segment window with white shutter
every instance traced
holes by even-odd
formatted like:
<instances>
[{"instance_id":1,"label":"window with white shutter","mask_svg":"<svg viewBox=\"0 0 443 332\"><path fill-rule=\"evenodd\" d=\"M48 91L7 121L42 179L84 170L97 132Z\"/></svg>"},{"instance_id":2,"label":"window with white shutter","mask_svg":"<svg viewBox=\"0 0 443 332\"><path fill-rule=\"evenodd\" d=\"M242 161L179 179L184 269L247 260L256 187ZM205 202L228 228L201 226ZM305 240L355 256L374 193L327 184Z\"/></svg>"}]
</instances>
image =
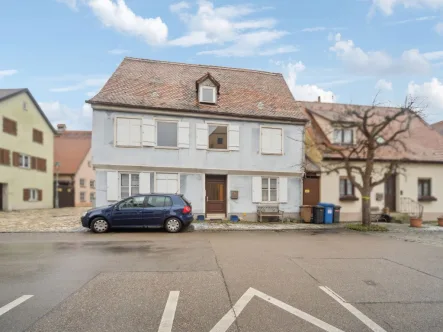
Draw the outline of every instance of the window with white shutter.
<instances>
[{"instance_id":1,"label":"window with white shutter","mask_svg":"<svg viewBox=\"0 0 443 332\"><path fill-rule=\"evenodd\" d=\"M236 151L240 150L240 137L239 126L235 125L231 125L229 126L228 137L228 149L232 151Z\"/></svg>"},{"instance_id":2,"label":"window with white shutter","mask_svg":"<svg viewBox=\"0 0 443 332\"><path fill-rule=\"evenodd\" d=\"M197 123L196 126L196 148L199 149L208 149L208 124L204 123Z\"/></svg>"},{"instance_id":3,"label":"window with white shutter","mask_svg":"<svg viewBox=\"0 0 443 332\"><path fill-rule=\"evenodd\" d=\"M127 147L136 146L141 146L141 127L142 123L141 119L133 118L116 118L116 131L115 146L123 146Z\"/></svg>"},{"instance_id":4,"label":"window with white shutter","mask_svg":"<svg viewBox=\"0 0 443 332\"><path fill-rule=\"evenodd\" d=\"M262 126L261 129L261 154L283 154L283 128L267 127Z\"/></svg>"},{"instance_id":5,"label":"window with white shutter","mask_svg":"<svg viewBox=\"0 0 443 332\"><path fill-rule=\"evenodd\" d=\"M190 129L189 122L179 122L178 125L178 147L181 148L189 148L190 144Z\"/></svg>"},{"instance_id":6,"label":"window with white shutter","mask_svg":"<svg viewBox=\"0 0 443 332\"><path fill-rule=\"evenodd\" d=\"M156 120L157 138L157 147L178 147L178 126L177 121Z\"/></svg>"},{"instance_id":7,"label":"window with white shutter","mask_svg":"<svg viewBox=\"0 0 443 332\"><path fill-rule=\"evenodd\" d=\"M156 173L156 192L159 193L179 193L179 174L175 173Z\"/></svg>"},{"instance_id":8,"label":"window with white shutter","mask_svg":"<svg viewBox=\"0 0 443 332\"><path fill-rule=\"evenodd\" d=\"M140 174L136 173L121 173L120 176L120 197L121 199L126 198L133 195L139 194L140 190L139 191L140 185Z\"/></svg>"},{"instance_id":9,"label":"window with white shutter","mask_svg":"<svg viewBox=\"0 0 443 332\"><path fill-rule=\"evenodd\" d=\"M143 118L142 124L143 124L142 134L142 138L143 146L155 146L156 142L155 137L156 130L155 129L155 121L151 119L147 118Z\"/></svg>"}]
</instances>

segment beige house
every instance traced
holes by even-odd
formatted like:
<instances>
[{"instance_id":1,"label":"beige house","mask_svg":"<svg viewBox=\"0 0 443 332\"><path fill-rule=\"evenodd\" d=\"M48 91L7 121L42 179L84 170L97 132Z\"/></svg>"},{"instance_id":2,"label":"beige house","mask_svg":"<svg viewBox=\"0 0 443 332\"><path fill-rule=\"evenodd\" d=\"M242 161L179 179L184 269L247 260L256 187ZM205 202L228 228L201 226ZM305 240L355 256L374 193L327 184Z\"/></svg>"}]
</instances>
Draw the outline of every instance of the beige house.
<instances>
[{"instance_id":1,"label":"beige house","mask_svg":"<svg viewBox=\"0 0 443 332\"><path fill-rule=\"evenodd\" d=\"M9 210L51 208L53 203L53 151L55 131L28 89L0 89L0 210Z\"/></svg>"},{"instance_id":2,"label":"beige house","mask_svg":"<svg viewBox=\"0 0 443 332\"><path fill-rule=\"evenodd\" d=\"M62 207L68 207L93 206L95 201L95 172L91 163L91 131L74 131L66 130L65 124L58 124L58 134L55 139L54 150L54 157L55 163L54 176L55 186L57 190L54 197L55 206Z\"/></svg>"},{"instance_id":3,"label":"beige house","mask_svg":"<svg viewBox=\"0 0 443 332\"><path fill-rule=\"evenodd\" d=\"M371 209L380 211L384 208L388 208L392 212L406 212L423 208L423 220L435 220L438 216L443 215L443 188L440 184L443 180L443 137L423 120L416 118L411 123L408 134L404 135L403 141L407 147L407 151L401 152L394 151L376 156L375 169L380 171L392 160L400 161L402 170L398 173L391 176L388 180L374 188L371 195ZM321 201L341 206L341 219L345 221L356 221L361 220L362 198L359 192L348 179L345 169L337 172L327 172L331 165L339 160L337 156L324 154L321 162L318 159L313 171L309 172L314 166L307 167L304 189L304 203L315 204ZM304 102L306 112L310 119L310 127L307 131L314 140L327 142L334 145L356 144L359 136L353 129L343 129L340 124L343 115L350 108L363 111L369 106L350 105L315 102ZM399 109L378 107L381 114L388 114ZM359 161L355 159L355 165L362 165ZM356 173L355 179L361 179ZM312 151L309 156L314 159Z\"/></svg>"}]
</instances>

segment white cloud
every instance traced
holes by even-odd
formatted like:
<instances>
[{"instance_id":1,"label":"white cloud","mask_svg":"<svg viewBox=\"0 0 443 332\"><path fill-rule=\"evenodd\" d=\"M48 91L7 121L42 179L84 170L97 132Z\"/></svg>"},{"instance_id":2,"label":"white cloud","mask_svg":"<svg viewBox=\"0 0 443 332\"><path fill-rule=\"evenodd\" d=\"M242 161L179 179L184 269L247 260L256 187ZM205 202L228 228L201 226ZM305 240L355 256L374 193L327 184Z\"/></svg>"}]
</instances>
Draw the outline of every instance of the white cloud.
<instances>
[{"instance_id":1,"label":"white cloud","mask_svg":"<svg viewBox=\"0 0 443 332\"><path fill-rule=\"evenodd\" d=\"M92 125L92 109L89 104L85 104L80 108L72 108L68 106L57 101L51 101L49 102L39 102L40 106L54 127L59 123L63 123L67 125L68 129L91 129Z\"/></svg>"},{"instance_id":2,"label":"white cloud","mask_svg":"<svg viewBox=\"0 0 443 332\"><path fill-rule=\"evenodd\" d=\"M395 21L386 23L386 25L398 25L415 22L420 22L434 20L438 17L436 16L425 16L421 17L418 17L410 19Z\"/></svg>"},{"instance_id":3,"label":"white cloud","mask_svg":"<svg viewBox=\"0 0 443 332\"><path fill-rule=\"evenodd\" d=\"M314 32L323 31L327 29L326 27L322 26L316 26L318 27L306 28L305 28L300 31L305 32Z\"/></svg>"},{"instance_id":4,"label":"white cloud","mask_svg":"<svg viewBox=\"0 0 443 332\"><path fill-rule=\"evenodd\" d=\"M116 0L116 3L112 0L88 0L87 5L91 8L94 13L106 27L112 28L118 31L139 37L145 40L145 42L151 45L163 44L167 41L168 31L168 27L162 20L160 17L152 18L144 18L135 14L126 4L124 0Z\"/></svg>"},{"instance_id":5,"label":"white cloud","mask_svg":"<svg viewBox=\"0 0 443 332\"><path fill-rule=\"evenodd\" d=\"M443 51L438 51L434 52L428 52L423 54L424 58L430 61L437 60L443 58Z\"/></svg>"},{"instance_id":6,"label":"white cloud","mask_svg":"<svg viewBox=\"0 0 443 332\"><path fill-rule=\"evenodd\" d=\"M96 95L98 93L95 91L90 91L85 94L89 97L92 97Z\"/></svg>"},{"instance_id":7,"label":"white cloud","mask_svg":"<svg viewBox=\"0 0 443 332\"><path fill-rule=\"evenodd\" d=\"M415 83L411 81L408 86L408 94L414 97L422 98L424 103L427 104L428 108L427 112L433 120L440 120L443 116L443 82L436 78L432 78L430 82L425 82L420 85Z\"/></svg>"},{"instance_id":8,"label":"white cloud","mask_svg":"<svg viewBox=\"0 0 443 332\"><path fill-rule=\"evenodd\" d=\"M388 81L384 79L379 79L381 80L378 80L375 86L375 89L380 90L388 91L392 90L392 82Z\"/></svg>"},{"instance_id":9,"label":"white cloud","mask_svg":"<svg viewBox=\"0 0 443 332\"><path fill-rule=\"evenodd\" d=\"M0 79L7 76L11 76L17 74L18 72L18 71L14 69L9 69L11 70L0 70Z\"/></svg>"},{"instance_id":10,"label":"white cloud","mask_svg":"<svg viewBox=\"0 0 443 332\"><path fill-rule=\"evenodd\" d=\"M265 50L259 52L259 55L264 56L269 56L273 55L289 53L293 53L298 51L297 47L289 45L284 45L282 46Z\"/></svg>"},{"instance_id":11,"label":"white cloud","mask_svg":"<svg viewBox=\"0 0 443 332\"><path fill-rule=\"evenodd\" d=\"M443 0L372 0L372 5L369 14L370 16L374 15L377 10L381 11L384 15L392 15L395 7L402 5L405 8L427 8L436 9L443 8Z\"/></svg>"},{"instance_id":12,"label":"white cloud","mask_svg":"<svg viewBox=\"0 0 443 332\"><path fill-rule=\"evenodd\" d=\"M443 22L441 22L437 24L436 23L435 30L438 34L443 35Z\"/></svg>"},{"instance_id":13,"label":"white cloud","mask_svg":"<svg viewBox=\"0 0 443 332\"><path fill-rule=\"evenodd\" d=\"M77 4L77 0L56 0L57 2L65 4L71 9L76 11L77 9L78 11Z\"/></svg>"},{"instance_id":14,"label":"white cloud","mask_svg":"<svg viewBox=\"0 0 443 332\"><path fill-rule=\"evenodd\" d=\"M330 47L330 51L334 52L350 70L356 73L361 74L393 73L397 74L408 73L415 73L420 74L428 72L430 68L430 64L426 56L415 49L404 51L400 58L394 59L388 54L383 51L365 51L355 45L352 40L342 40L341 34L337 33L335 37L335 44Z\"/></svg>"},{"instance_id":15,"label":"white cloud","mask_svg":"<svg viewBox=\"0 0 443 332\"><path fill-rule=\"evenodd\" d=\"M277 62L276 64L281 65L284 71L285 79L293 95L296 100L305 101L317 101L319 96L322 102L336 102L336 95L331 91L327 91L322 89L316 85L305 84L305 85L297 85L298 74L304 71L305 67L303 63L299 61L300 62L290 63L292 62L286 64Z\"/></svg>"},{"instance_id":16,"label":"white cloud","mask_svg":"<svg viewBox=\"0 0 443 332\"><path fill-rule=\"evenodd\" d=\"M51 88L50 91L53 92L65 92L76 91L84 89L88 87L100 87L100 88L106 83L107 79L108 78L102 77L100 78L88 78L75 84L67 86L55 88Z\"/></svg>"},{"instance_id":17,"label":"white cloud","mask_svg":"<svg viewBox=\"0 0 443 332\"><path fill-rule=\"evenodd\" d=\"M108 51L109 54L118 55L129 53L130 51L126 49L113 49Z\"/></svg>"},{"instance_id":18,"label":"white cloud","mask_svg":"<svg viewBox=\"0 0 443 332\"><path fill-rule=\"evenodd\" d=\"M181 2L175 3L170 5L169 7L170 11L175 13L178 12L179 12L185 9L189 9L190 8L190 4L188 2L182 1Z\"/></svg>"}]
</instances>

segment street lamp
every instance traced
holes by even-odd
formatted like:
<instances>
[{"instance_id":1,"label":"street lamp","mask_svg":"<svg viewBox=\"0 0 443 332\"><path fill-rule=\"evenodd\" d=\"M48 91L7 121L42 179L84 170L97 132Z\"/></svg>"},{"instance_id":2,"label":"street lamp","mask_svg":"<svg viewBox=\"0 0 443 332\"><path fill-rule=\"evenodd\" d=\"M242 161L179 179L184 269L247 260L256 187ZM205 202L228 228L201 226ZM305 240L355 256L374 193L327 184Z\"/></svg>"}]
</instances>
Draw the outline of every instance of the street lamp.
<instances>
[{"instance_id":1,"label":"street lamp","mask_svg":"<svg viewBox=\"0 0 443 332\"><path fill-rule=\"evenodd\" d=\"M56 178L56 184L55 188L56 192L55 199L55 208L59 208L59 180L58 182L59 176L59 170L61 163L59 162L55 162Z\"/></svg>"}]
</instances>

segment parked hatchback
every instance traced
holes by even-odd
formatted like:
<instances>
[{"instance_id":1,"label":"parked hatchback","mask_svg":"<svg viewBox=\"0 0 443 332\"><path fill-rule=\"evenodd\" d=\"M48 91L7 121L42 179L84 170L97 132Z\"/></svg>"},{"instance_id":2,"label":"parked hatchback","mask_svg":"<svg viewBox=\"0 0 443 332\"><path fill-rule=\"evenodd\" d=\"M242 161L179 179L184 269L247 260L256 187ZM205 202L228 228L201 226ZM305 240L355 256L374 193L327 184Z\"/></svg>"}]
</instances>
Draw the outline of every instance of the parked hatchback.
<instances>
[{"instance_id":1,"label":"parked hatchback","mask_svg":"<svg viewBox=\"0 0 443 332\"><path fill-rule=\"evenodd\" d=\"M182 195L176 194L139 194L122 200L114 204L89 210L82 215L81 220L83 226L89 228L96 233L104 233L108 231L112 228L164 228L171 233L176 233L180 231L185 227L189 226L193 220L192 207L191 203Z\"/></svg>"}]
</instances>

